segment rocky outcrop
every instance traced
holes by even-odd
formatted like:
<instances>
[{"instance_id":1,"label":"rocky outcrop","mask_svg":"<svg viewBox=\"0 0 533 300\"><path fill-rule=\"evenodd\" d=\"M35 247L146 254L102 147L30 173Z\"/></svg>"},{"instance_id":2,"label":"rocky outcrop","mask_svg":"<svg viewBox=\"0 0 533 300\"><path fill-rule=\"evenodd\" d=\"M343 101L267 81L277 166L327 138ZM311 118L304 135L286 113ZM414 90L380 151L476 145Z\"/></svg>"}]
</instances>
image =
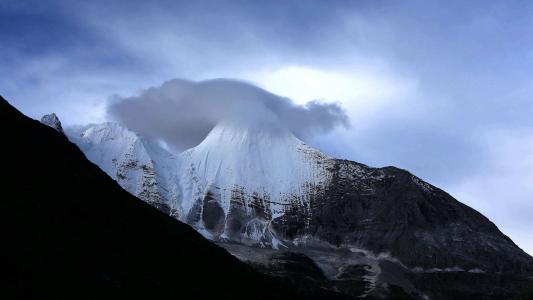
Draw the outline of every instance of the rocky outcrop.
<instances>
[{"instance_id":1,"label":"rocky outcrop","mask_svg":"<svg viewBox=\"0 0 533 300\"><path fill-rule=\"evenodd\" d=\"M52 114L45 115L41 118L40 122L50 127L63 134L65 134L64 133L61 122L55 113L50 113Z\"/></svg>"}]
</instances>

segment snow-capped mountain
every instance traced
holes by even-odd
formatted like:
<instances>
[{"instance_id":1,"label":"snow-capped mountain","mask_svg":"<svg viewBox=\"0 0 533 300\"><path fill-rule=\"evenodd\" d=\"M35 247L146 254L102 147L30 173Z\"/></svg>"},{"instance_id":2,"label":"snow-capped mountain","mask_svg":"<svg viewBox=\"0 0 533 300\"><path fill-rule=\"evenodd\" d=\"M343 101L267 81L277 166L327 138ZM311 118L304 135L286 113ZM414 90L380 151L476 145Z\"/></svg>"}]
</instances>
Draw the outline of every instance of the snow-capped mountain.
<instances>
[{"instance_id":1,"label":"snow-capped mountain","mask_svg":"<svg viewBox=\"0 0 533 300\"><path fill-rule=\"evenodd\" d=\"M354 295L382 294L392 284L399 286L407 293L421 299L426 296L416 286L433 285L431 274L465 274L477 280L480 274L533 274L533 259L518 247L484 216L444 192L406 171L393 167L373 168L355 162L331 158L301 141L286 128L281 127L274 117L266 115L259 120L226 120L217 124L199 145L176 155L116 123L106 123L66 129L66 134L85 154L89 160L98 165L127 191L195 228L206 237L218 242L231 241L224 246L239 258L267 265L277 264L270 252L249 251L248 246L258 246L270 251L278 249L296 249L310 258L311 264L318 264L327 276L328 282L344 282L348 279L364 287L356 293L342 284L333 288ZM484 281L474 288L475 293L498 285ZM461 285L462 277L451 277L454 284ZM474 295L467 291L460 295Z\"/></svg>"},{"instance_id":2,"label":"snow-capped mountain","mask_svg":"<svg viewBox=\"0 0 533 300\"><path fill-rule=\"evenodd\" d=\"M191 225L208 238L216 240L230 240L275 247L280 244L270 226L271 221L285 214L287 210L296 206L309 209L312 195L325 188L331 178L327 168L330 158L296 138L290 131L276 124L276 119L265 119L249 121L243 119L222 122L213 128L206 138L197 146L174 156L154 142L145 139L117 123L94 124L82 127L69 128L66 133L70 140L79 146L88 159L99 166L125 189L145 201Z\"/></svg>"},{"instance_id":3,"label":"snow-capped mountain","mask_svg":"<svg viewBox=\"0 0 533 300\"><path fill-rule=\"evenodd\" d=\"M274 234L270 229L270 222L286 213L287 209L294 203L309 208L311 196L315 190L325 187L330 179L325 164L328 158L320 152L308 146L297 138L285 128L281 128L272 123L252 123L245 126L240 122L227 121L216 125L200 145L186 151L180 155L180 171L183 200L182 207L186 215L186 221L202 231L206 235L216 239L221 238L250 243L264 243L271 244Z\"/></svg>"},{"instance_id":4,"label":"snow-capped mountain","mask_svg":"<svg viewBox=\"0 0 533 300\"><path fill-rule=\"evenodd\" d=\"M106 123L67 130L68 137L86 154L87 158L99 166L129 192L196 228L205 236L214 240L227 240L270 247L325 243L368 250L376 253L387 252L414 267L451 267L458 261L469 268L481 267L485 269L502 267L485 258L503 251L512 251L517 247L488 220L472 209L458 202L447 194L405 171L391 167L375 169L353 162L331 158L305 144L285 128L280 127L273 116L265 116L260 120L230 120L219 123L199 145L175 156L158 145L115 123ZM420 249L433 253L435 249L446 246L448 250L433 257L424 256ZM483 251L484 255L465 259L460 253L467 248L472 253ZM418 244L418 250L411 252L404 239ZM520 249L515 256L526 257ZM440 236L434 237L434 230L438 230Z\"/></svg>"}]
</instances>

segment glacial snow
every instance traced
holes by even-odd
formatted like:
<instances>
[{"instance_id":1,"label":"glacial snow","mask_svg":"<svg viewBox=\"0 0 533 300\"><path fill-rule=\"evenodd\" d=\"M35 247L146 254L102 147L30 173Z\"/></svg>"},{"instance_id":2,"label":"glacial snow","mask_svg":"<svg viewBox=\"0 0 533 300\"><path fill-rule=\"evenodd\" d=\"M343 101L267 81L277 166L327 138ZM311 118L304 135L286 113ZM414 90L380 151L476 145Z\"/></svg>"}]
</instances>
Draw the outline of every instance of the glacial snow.
<instances>
[{"instance_id":1,"label":"glacial snow","mask_svg":"<svg viewBox=\"0 0 533 300\"><path fill-rule=\"evenodd\" d=\"M182 185L185 199L194 199L203 195L214 187L220 188L221 207L228 213L232 193L241 190L245 197L251 198L255 194L260 197L270 199L272 218L274 218L284 213L284 206L291 196L302 196L307 194L309 186L325 184L327 171L318 162L328 159L325 155L305 144L285 129L260 126L249 126L244 128L238 124L230 122L222 122L215 127L200 145L186 151L180 155ZM191 201L184 201L184 211L190 210Z\"/></svg>"}]
</instances>

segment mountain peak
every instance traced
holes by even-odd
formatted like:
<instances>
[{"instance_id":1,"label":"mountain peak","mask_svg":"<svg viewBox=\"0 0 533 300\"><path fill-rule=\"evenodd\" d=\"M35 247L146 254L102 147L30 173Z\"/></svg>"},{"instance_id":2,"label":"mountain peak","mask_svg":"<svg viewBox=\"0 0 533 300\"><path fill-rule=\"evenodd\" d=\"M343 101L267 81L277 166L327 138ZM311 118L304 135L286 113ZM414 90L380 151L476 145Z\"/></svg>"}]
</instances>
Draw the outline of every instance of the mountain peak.
<instances>
[{"instance_id":1,"label":"mountain peak","mask_svg":"<svg viewBox=\"0 0 533 300\"><path fill-rule=\"evenodd\" d=\"M268 151L270 148L262 148L258 145L265 146L283 145L288 148L294 144L304 143L298 139L286 128L274 122L269 122L262 120L255 122L240 119L238 120L225 120L220 122L212 129L204 140L200 144L193 148L194 149L209 147L229 147L233 149L247 146L247 150L252 150L252 148L259 151Z\"/></svg>"},{"instance_id":2,"label":"mountain peak","mask_svg":"<svg viewBox=\"0 0 533 300\"><path fill-rule=\"evenodd\" d=\"M180 178L183 194L181 205L184 213L181 217L197 228L207 237L236 239L248 242L276 246L274 234L269 231L269 220L283 214L291 201L298 201L309 203L309 196L312 189L323 185L328 181L325 163L329 158L321 152L310 147L296 137L287 129L272 120L265 119L255 122L244 119L221 121L199 145L186 151L180 155ZM248 216L246 222L239 224L239 214Z\"/></svg>"},{"instance_id":3,"label":"mountain peak","mask_svg":"<svg viewBox=\"0 0 533 300\"><path fill-rule=\"evenodd\" d=\"M55 113L51 113L51 114L44 115L41 119L40 122L50 127L63 134L65 134L64 133L61 122Z\"/></svg>"}]
</instances>

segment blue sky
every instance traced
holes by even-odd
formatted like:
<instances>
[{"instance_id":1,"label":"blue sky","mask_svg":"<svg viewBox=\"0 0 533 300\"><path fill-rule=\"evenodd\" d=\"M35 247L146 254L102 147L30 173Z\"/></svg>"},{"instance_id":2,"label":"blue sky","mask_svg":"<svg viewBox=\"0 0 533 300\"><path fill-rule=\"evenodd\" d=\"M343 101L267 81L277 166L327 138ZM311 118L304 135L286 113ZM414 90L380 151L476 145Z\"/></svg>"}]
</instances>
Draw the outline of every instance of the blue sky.
<instances>
[{"instance_id":1,"label":"blue sky","mask_svg":"<svg viewBox=\"0 0 533 300\"><path fill-rule=\"evenodd\" d=\"M407 169L485 214L526 251L533 253L533 44L533 3L526 1L179 1L46 1L21 1L3 0L0 5L0 93L25 113L35 118L54 110L66 125L105 121L107 104L114 99L135 95L142 90L175 78L198 80L223 77L245 80L301 104L317 99L342 105L350 118L350 125L312 138L308 142L328 153L375 166L393 165Z\"/></svg>"}]
</instances>

